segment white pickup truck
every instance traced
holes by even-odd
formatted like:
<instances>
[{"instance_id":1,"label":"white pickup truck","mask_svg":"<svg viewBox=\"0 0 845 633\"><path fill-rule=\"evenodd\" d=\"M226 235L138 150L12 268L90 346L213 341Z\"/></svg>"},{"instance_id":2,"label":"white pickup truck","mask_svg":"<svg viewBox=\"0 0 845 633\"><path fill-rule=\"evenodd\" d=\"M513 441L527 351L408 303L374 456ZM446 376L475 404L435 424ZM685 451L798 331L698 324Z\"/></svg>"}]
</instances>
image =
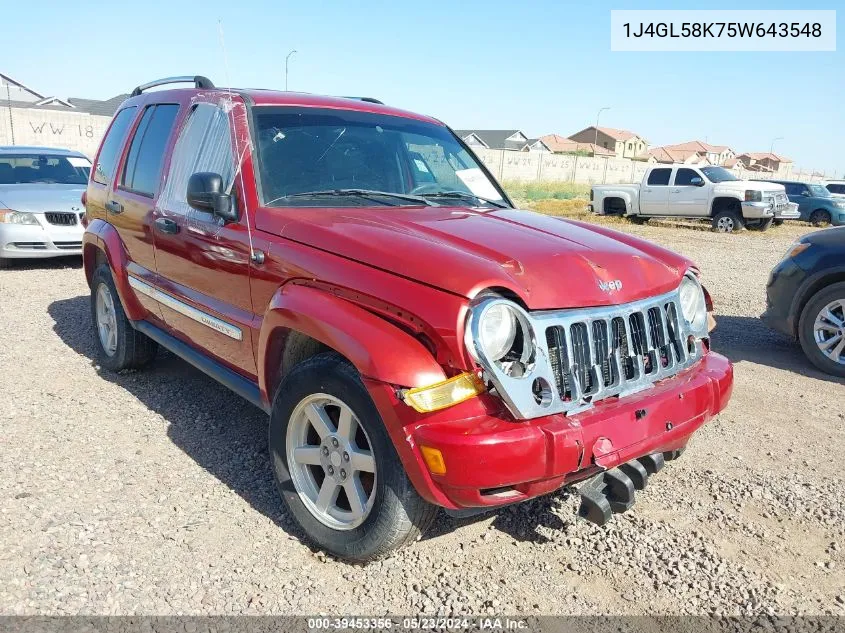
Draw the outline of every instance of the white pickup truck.
<instances>
[{"instance_id":1,"label":"white pickup truck","mask_svg":"<svg viewBox=\"0 0 845 633\"><path fill-rule=\"evenodd\" d=\"M800 218L796 205L789 202L783 186L773 183L741 180L724 168L718 166L664 165L653 165L646 171L640 184L596 185L592 187L590 210L597 214L626 216L637 222L644 222L653 217L698 218L711 218L713 229L722 232L732 232L745 227L756 230L766 230L776 220Z\"/></svg>"}]
</instances>

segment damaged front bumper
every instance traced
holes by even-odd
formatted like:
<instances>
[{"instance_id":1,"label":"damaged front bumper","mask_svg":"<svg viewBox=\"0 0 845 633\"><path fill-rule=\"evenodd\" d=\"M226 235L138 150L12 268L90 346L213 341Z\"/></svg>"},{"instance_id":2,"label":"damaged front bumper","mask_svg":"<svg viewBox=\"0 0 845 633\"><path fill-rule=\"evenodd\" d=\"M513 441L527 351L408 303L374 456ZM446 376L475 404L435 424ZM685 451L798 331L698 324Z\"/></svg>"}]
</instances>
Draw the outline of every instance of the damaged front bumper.
<instances>
[{"instance_id":1,"label":"damaged front bumper","mask_svg":"<svg viewBox=\"0 0 845 633\"><path fill-rule=\"evenodd\" d=\"M432 414L416 415L389 390L370 383L368 388L385 421L406 471L417 490L427 500L452 510L491 507L523 501L590 478L651 454L670 453L684 448L693 432L726 406L732 392L733 372L730 361L709 351L695 365L636 394L621 398L608 398L583 413L571 415L558 414L517 422L504 412L497 398L486 395ZM421 446L440 451L446 472L431 473L421 456Z\"/></svg>"}]
</instances>

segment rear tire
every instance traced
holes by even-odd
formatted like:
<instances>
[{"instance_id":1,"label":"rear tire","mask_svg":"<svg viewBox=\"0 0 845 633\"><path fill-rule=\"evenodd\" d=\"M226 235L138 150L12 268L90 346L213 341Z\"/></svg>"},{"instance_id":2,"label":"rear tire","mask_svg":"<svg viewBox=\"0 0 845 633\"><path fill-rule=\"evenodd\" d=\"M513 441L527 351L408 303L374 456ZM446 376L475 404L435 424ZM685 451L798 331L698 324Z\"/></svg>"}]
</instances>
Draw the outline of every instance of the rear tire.
<instances>
[{"instance_id":1,"label":"rear tire","mask_svg":"<svg viewBox=\"0 0 845 633\"><path fill-rule=\"evenodd\" d=\"M826 226L830 224L832 220L832 215L827 211L822 209L818 209L813 211L809 218L809 222L814 226L818 227L822 227Z\"/></svg>"},{"instance_id":2,"label":"rear tire","mask_svg":"<svg viewBox=\"0 0 845 633\"><path fill-rule=\"evenodd\" d=\"M740 213L732 209L724 209L715 214L712 221L712 226L715 231L719 232L730 233L739 231L744 228L744 222Z\"/></svg>"},{"instance_id":3,"label":"rear tire","mask_svg":"<svg viewBox=\"0 0 845 633\"><path fill-rule=\"evenodd\" d=\"M127 369L138 369L148 364L154 359L158 347L157 343L135 329L125 314L108 265L103 263L94 272L91 282L91 309L94 341L97 358L100 365L112 371L118 372Z\"/></svg>"},{"instance_id":4,"label":"rear tire","mask_svg":"<svg viewBox=\"0 0 845 633\"><path fill-rule=\"evenodd\" d=\"M330 352L316 355L294 367L282 382L274 399L269 430L269 448L277 486L288 511L308 540L318 547L340 558L360 562L377 559L418 539L437 515L438 508L421 498L409 480L377 409L354 367L336 353ZM353 504L349 492L358 496L359 502Z\"/></svg>"},{"instance_id":5,"label":"rear tire","mask_svg":"<svg viewBox=\"0 0 845 633\"><path fill-rule=\"evenodd\" d=\"M829 374L845 378L845 282L837 282L819 291L811 298L802 311L798 328L799 341L806 356L816 367ZM833 318L818 318L829 309ZM822 351L823 347L827 349L828 353L838 357L838 362ZM827 327L819 327L820 322Z\"/></svg>"}]
</instances>

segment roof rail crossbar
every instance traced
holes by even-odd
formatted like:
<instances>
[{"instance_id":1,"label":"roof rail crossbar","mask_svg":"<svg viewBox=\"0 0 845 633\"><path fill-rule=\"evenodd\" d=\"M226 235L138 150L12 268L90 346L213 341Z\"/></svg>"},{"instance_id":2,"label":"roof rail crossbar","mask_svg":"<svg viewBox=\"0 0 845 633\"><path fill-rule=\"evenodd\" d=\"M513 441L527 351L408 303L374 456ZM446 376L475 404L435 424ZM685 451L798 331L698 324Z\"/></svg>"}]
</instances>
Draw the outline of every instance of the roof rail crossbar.
<instances>
[{"instance_id":1,"label":"roof rail crossbar","mask_svg":"<svg viewBox=\"0 0 845 633\"><path fill-rule=\"evenodd\" d=\"M138 96L146 90L151 88L174 83L193 83L197 89L211 89L215 88L214 84L207 77L196 75L198 76L177 76L158 79L135 87L130 96L133 97Z\"/></svg>"},{"instance_id":2,"label":"roof rail crossbar","mask_svg":"<svg viewBox=\"0 0 845 633\"><path fill-rule=\"evenodd\" d=\"M342 98L355 100L383 105L385 103L380 100L370 97L356 97L346 96Z\"/></svg>"}]
</instances>

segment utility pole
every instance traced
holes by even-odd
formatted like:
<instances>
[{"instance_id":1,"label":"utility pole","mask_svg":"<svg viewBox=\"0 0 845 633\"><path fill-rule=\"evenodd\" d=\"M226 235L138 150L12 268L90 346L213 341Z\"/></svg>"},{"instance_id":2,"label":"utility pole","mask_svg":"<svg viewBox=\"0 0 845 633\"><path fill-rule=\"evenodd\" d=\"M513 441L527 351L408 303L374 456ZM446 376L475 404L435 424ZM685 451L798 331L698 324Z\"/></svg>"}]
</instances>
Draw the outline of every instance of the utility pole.
<instances>
[{"instance_id":1,"label":"utility pole","mask_svg":"<svg viewBox=\"0 0 845 633\"><path fill-rule=\"evenodd\" d=\"M288 89L288 80L289 60L291 56L297 52L295 49L290 51L287 55L285 59L285 91L289 90Z\"/></svg>"},{"instance_id":2,"label":"utility pole","mask_svg":"<svg viewBox=\"0 0 845 633\"><path fill-rule=\"evenodd\" d=\"M783 137L777 137L773 139L772 140L770 146L770 154L773 154L773 151L774 143L779 140L783 140L785 138Z\"/></svg>"},{"instance_id":3,"label":"utility pole","mask_svg":"<svg viewBox=\"0 0 845 633\"><path fill-rule=\"evenodd\" d=\"M611 108L609 107L603 107L598 110L596 121L593 153L594 158L596 154L597 140L599 121L600 116L602 112Z\"/></svg>"},{"instance_id":4,"label":"utility pole","mask_svg":"<svg viewBox=\"0 0 845 633\"><path fill-rule=\"evenodd\" d=\"M14 128L12 109L11 97L10 92L10 88L8 82L6 84L7 100L7 104L9 112L9 120L11 141L11 145L15 145Z\"/></svg>"}]
</instances>

